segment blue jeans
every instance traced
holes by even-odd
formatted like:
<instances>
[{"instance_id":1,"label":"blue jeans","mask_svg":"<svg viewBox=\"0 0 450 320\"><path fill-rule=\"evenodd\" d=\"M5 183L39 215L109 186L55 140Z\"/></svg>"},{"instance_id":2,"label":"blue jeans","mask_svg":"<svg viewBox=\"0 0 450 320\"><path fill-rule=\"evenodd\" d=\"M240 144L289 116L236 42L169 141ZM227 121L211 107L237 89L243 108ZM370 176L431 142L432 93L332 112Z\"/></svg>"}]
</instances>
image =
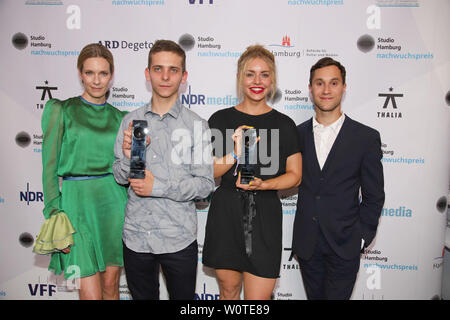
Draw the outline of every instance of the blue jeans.
<instances>
[{"instance_id":1,"label":"blue jeans","mask_svg":"<svg viewBox=\"0 0 450 320\"><path fill-rule=\"evenodd\" d=\"M124 252L123 256L124 260L124 266L128 287L134 300L159 300L159 275L160 265L166 280L166 284L169 294L170 300L193 300L195 297L195 291L198 256L198 245L196 240L187 247L177 252L163 254L143 253L135 252L123 245Z\"/></svg>"}]
</instances>

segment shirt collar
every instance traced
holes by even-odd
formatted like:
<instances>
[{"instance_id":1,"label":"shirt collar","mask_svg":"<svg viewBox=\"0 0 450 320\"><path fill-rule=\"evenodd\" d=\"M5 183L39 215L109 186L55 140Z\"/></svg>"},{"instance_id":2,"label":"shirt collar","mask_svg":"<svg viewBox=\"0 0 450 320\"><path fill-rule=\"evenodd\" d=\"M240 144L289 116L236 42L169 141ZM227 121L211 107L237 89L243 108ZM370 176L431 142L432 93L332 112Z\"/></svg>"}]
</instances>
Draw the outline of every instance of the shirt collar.
<instances>
[{"instance_id":1,"label":"shirt collar","mask_svg":"<svg viewBox=\"0 0 450 320\"><path fill-rule=\"evenodd\" d=\"M317 128L325 128L329 127L331 129L335 132L339 131L339 130L343 123L345 119L345 114L342 112L341 116L334 122L331 124L327 126L325 126L321 124L317 121L315 117L313 117L313 130L315 130Z\"/></svg>"},{"instance_id":2,"label":"shirt collar","mask_svg":"<svg viewBox=\"0 0 450 320\"><path fill-rule=\"evenodd\" d=\"M180 113L182 108L182 105L179 99L177 99L167 113L176 119ZM157 114L152 111L152 100L150 100L150 101L147 105L146 112L144 113L150 112L153 114Z\"/></svg>"}]
</instances>

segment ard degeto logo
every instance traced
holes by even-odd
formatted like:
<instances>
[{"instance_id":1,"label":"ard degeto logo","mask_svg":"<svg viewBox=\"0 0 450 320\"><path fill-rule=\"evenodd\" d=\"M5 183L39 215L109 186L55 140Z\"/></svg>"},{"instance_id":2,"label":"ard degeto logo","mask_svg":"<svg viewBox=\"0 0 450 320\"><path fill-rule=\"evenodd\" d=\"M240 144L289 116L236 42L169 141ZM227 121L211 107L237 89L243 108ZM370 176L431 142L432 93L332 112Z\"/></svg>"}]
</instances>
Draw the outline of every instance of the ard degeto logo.
<instances>
[{"instance_id":1,"label":"ard degeto logo","mask_svg":"<svg viewBox=\"0 0 450 320\"><path fill-rule=\"evenodd\" d=\"M147 40L139 42L132 42L124 40L99 40L98 43L105 46L106 48L111 49L118 49L131 50L135 52L137 52L141 50L147 51L152 48L152 47L154 43L151 41L147 41Z\"/></svg>"},{"instance_id":2,"label":"ard degeto logo","mask_svg":"<svg viewBox=\"0 0 450 320\"><path fill-rule=\"evenodd\" d=\"M12 43L15 48L19 50L21 50L27 47L28 43L28 37L24 34L20 32L17 33L12 36Z\"/></svg>"},{"instance_id":3,"label":"ard degeto logo","mask_svg":"<svg viewBox=\"0 0 450 320\"><path fill-rule=\"evenodd\" d=\"M384 103L382 107L383 110L377 112L378 118L402 118L402 112L399 112L396 98L402 98L404 95L400 93L393 93L394 90L391 86L389 89L389 93L379 93L378 96L381 97L385 98Z\"/></svg>"}]
</instances>

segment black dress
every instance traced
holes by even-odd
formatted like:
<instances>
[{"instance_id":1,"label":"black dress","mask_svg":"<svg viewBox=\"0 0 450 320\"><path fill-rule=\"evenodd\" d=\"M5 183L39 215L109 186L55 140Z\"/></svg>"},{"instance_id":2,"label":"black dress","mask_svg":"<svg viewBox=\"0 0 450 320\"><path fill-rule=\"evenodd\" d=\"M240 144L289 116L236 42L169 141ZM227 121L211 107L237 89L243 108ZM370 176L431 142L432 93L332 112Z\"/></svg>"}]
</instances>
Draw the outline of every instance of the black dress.
<instances>
[{"instance_id":1,"label":"black dress","mask_svg":"<svg viewBox=\"0 0 450 320\"><path fill-rule=\"evenodd\" d=\"M222 176L221 184L212 196L207 220L202 260L204 265L216 269L230 269L243 272L248 272L257 276L268 278L279 278L282 247L282 207L276 190L262 191L246 191L236 188L235 165ZM261 139L256 146L258 153L255 176L265 180L284 174L286 169L286 160L290 155L300 152L298 132L294 121L287 116L273 109L265 114L254 116L243 113L233 107L220 110L211 116L208 122L212 131L214 154L218 159L234 150L234 144L231 136L236 128L242 125L247 125L255 127ZM256 208L249 227L248 212L253 203Z\"/></svg>"}]
</instances>

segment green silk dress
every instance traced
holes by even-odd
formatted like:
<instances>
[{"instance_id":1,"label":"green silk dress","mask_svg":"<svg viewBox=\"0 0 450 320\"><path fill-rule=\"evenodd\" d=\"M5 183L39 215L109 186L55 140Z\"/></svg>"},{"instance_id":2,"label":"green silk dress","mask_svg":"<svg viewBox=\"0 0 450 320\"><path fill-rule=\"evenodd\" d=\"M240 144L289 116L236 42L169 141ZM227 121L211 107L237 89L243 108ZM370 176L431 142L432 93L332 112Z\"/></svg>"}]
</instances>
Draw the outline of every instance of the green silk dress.
<instances>
[{"instance_id":1,"label":"green silk dress","mask_svg":"<svg viewBox=\"0 0 450 320\"><path fill-rule=\"evenodd\" d=\"M101 105L91 104L79 96L62 101L54 99L47 101L42 117L42 127L44 136L42 150L44 205L43 213L46 221L55 214L62 214L73 227L73 242L70 253L65 254L55 249L52 254L49 269L56 274L63 272L66 279L85 277L104 271L107 266L123 266L122 239L122 231L127 194L126 187L117 184L112 174L112 165L114 161L114 145L121 121L125 113L106 103ZM63 180L60 188L60 177L84 177L80 179ZM57 230L59 226L51 226Z\"/></svg>"}]
</instances>

